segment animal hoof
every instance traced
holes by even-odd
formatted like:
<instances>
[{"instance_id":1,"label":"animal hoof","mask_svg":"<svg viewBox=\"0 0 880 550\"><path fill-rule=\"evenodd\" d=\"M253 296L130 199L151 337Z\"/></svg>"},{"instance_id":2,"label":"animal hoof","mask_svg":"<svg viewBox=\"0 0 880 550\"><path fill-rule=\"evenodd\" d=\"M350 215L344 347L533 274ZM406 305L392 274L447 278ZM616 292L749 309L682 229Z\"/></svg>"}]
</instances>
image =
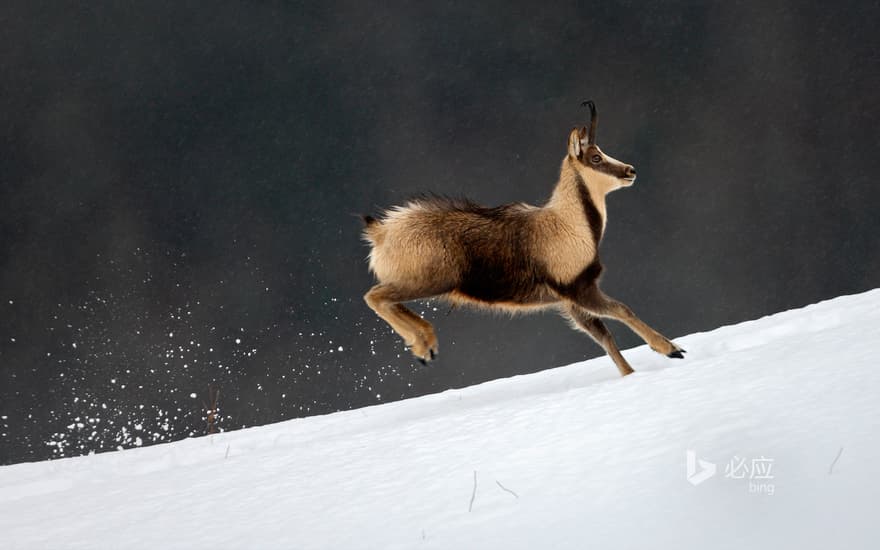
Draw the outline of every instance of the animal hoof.
<instances>
[{"instance_id":1,"label":"animal hoof","mask_svg":"<svg viewBox=\"0 0 880 550\"><path fill-rule=\"evenodd\" d=\"M430 361L436 360L438 353L435 348L431 347L422 352L411 350L415 358L425 367Z\"/></svg>"},{"instance_id":2,"label":"animal hoof","mask_svg":"<svg viewBox=\"0 0 880 550\"><path fill-rule=\"evenodd\" d=\"M682 354L686 353L686 351L682 349L677 349L667 355L668 357L672 358L683 359L684 355Z\"/></svg>"},{"instance_id":3,"label":"animal hoof","mask_svg":"<svg viewBox=\"0 0 880 550\"><path fill-rule=\"evenodd\" d=\"M438 352L438 346L436 336L435 337L432 332L426 335L419 335L412 344L408 346L413 355L422 365L426 365L430 361L436 359Z\"/></svg>"}]
</instances>

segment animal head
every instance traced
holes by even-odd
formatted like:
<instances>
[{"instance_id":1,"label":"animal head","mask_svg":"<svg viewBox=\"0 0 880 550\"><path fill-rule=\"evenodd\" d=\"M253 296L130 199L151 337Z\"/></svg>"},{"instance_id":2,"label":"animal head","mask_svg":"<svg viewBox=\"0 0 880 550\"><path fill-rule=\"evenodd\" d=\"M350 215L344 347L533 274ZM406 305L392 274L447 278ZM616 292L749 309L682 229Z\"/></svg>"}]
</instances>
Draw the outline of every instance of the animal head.
<instances>
[{"instance_id":1,"label":"animal head","mask_svg":"<svg viewBox=\"0 0 880 550\"><path fill-rule=\"evenodd\" d=\"M596 141L597 115L595 104L590 100L583 103L590 108L591 116L589 130L585 127L572 129L569 139L568 154L575 167L585 180L601 185L608 192L624 187L632 186L636 178L636 172L633 166L622 162L604 153L599 147Z\"/></svg>"}]
</instances>

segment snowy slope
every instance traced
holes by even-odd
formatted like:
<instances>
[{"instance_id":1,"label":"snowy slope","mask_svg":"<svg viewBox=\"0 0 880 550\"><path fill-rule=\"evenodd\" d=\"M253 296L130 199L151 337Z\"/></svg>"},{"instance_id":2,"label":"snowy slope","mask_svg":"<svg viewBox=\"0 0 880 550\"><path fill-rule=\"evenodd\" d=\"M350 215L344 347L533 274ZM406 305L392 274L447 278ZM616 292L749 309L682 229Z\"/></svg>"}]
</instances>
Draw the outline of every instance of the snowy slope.
<instances>
[{"instance_id":1,"label":"snowy slope","mask_svg":"<svg viewBox=\"0 0 880 550\"><path fill-rule=\"evenodd\" d=\"M402 402L122 452L0 468L0 548L269 548L398 549L684 548L875 548L880 534L874 503L880 483L880 368L880 289L676 340L689 351L687 360L672 362L643 347L624 352L639 372L622 380L608 357L552 370ZM688 450L693 467L688 481Z\"/></svg>"}]
</instances>

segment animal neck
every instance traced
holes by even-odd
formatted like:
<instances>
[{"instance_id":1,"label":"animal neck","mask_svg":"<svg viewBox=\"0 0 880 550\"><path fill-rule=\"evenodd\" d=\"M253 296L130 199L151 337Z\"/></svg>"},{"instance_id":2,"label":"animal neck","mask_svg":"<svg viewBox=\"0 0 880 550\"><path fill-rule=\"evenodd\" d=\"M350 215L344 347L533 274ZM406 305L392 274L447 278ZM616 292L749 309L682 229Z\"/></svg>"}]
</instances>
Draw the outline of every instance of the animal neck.
<instances>
[{"instance_id":1,"label":"animal neck","mask_svg":"<svg viewBox=\"0 0 880 550\"><path fill-rule=\"evenodd\" d=\"M597 243L601 238L607 220L605 196L607 192L601 186L601 178L592 177L577 170L570 158L566 157L563 162L559 180L546 206L573 223L584 222L588 225Z\"/></svg>"}]
</instances>

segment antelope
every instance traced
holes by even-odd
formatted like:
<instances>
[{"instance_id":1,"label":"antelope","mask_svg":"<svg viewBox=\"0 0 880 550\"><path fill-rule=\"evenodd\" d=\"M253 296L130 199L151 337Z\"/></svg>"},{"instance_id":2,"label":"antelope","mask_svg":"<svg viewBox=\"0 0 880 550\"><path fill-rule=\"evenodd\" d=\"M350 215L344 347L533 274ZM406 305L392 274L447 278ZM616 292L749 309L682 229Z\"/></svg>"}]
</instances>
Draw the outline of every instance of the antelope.
<instances>
[{"instance_id":1,"label":"antelope","mask_svg":"<svg viewBox=\"0 0 880 550\"><path fill-rule=\"evenodd\" d=\"M414 356L423 364L438 357L438 342L433 325L406 307L401 302L439 297L456 305L463 304L515 313L555 309L568 319L573 329L583 331L598 343L611 358L623 377L633 372L602 319L612 319L624 323L655 351L672 358L683 358L684 350L639 319L629 307L601 292L598 282L603 269L597 252L606 224L606 194L633 185L637 175L633 166L619 161L604 153L596 143L597 113L594 102L586 101L591 113L590 127L573 128L569 136L567 154L562 162L559 178L548 201L541 207L520 203L487 208L462 199L426 196L389 209L378 218L364 216L363 239L370 245L369 268L379 282L364 295L365 303L401 337Z\"/></svg>"}]
</instances>

